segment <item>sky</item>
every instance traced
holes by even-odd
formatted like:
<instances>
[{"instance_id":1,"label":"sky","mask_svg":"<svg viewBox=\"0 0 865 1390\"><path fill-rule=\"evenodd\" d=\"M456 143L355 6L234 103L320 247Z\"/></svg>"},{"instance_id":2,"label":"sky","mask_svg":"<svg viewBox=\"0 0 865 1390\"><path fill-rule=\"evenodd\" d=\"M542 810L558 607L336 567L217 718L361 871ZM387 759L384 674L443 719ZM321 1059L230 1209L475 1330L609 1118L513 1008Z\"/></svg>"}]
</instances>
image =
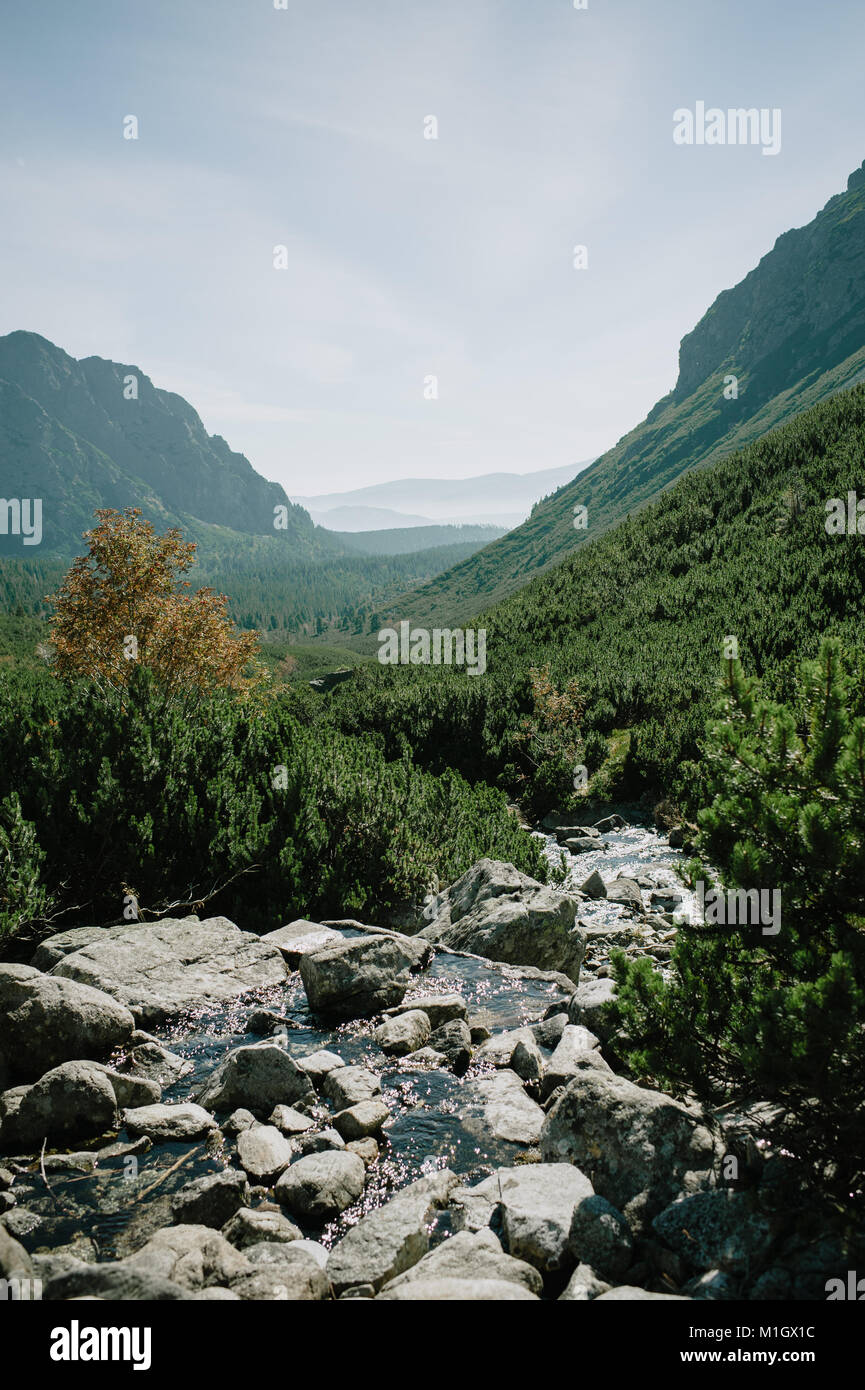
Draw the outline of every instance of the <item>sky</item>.
<instances>
[{"instance_id":1,"label":"sky","mask_svg":"<svg viewBox=\"0 0 865 1390\"><path fill-rule=\"evenodd\" d=\"M808 222L865 158L865 10L858 0L591 0L579 11L571 0L275 0L162 0L0 0L0 331L35 330L77 357L96 355L139 367L158 385L187 397L205 423L293 496L342 490L404 477L465 477L501 470L525 473L591 459L616 442L676 383L678 344L722 290L742 279L787 228ZM781 109L781 149L774 156L753 145L676 145L673 112L705 106ZM138 121L138 139L123 138L129 115ZM577 245L587 249L587 266L574 268ZM274 247L285 247L285 269L274 266Z\"/></svg>"}]
</instances>

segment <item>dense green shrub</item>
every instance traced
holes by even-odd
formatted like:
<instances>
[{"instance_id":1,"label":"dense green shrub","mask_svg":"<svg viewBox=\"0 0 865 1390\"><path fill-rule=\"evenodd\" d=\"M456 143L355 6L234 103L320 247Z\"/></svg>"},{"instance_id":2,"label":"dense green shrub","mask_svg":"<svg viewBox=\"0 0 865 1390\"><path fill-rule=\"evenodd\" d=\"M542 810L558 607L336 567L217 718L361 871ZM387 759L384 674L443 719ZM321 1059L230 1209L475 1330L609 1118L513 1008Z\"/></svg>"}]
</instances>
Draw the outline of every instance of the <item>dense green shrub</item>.
<instances>
[{"instance_id":1,"label":"dense green shrub","mask_svg":"<svg viewBox=\"0 0 865 1390\"><path fill-rule=\"evenodd\" d=\"M630 1040L626 1059L636 1072L667 1084L689 1086L706 1101L749 1093L778 1100L789 1110L793 1150L814 1164L843 1195L862 1185L865 1154L865 750L865 662L860 654L845 656L836 640L825 640L816 661L805 662L787 704L767 699L734 661L726 662L722 714L709 728L704 748L710 801L699 816L698 854L703 862L716 865L725 887L781 891L781 921L777 933L726 926L680 928L668 984L643 960L614 959L620 994L613 1011ZM693 875L711 883L709 871L695 863Z\"/></svg>"},{"instance_id":2,"label":"dense green shrub","mask_svg":"<svg viewBox=\"0 0 865 1390\"><path fill-rule=\"evenodd\" d=\"M408 899L417 901L436 880L450 881L485 854L510 860L529 873L543 877L545 865L534 841L520 830L501 793L481 784L473 787L452 770L437 776L418 769L406 755L389 762L374 739L298 723L290 693L249 709L221 693L206 699L194 724L160 699L144 669L130 683L128 708L107 704L92 687L46 687L42 680L5 682L0 689L0 802L18 790L0 852L16 862L0 884L8 931L16 924L23 884L30 884L32 919L43 918L48 897L70 912L64 924L120 918L126 893L134 894L141 909L155 912L207 901L207 911L222 911L250 930L270 929L296 916L359 914L375 920Z\"/></svg>"}]
</instances>

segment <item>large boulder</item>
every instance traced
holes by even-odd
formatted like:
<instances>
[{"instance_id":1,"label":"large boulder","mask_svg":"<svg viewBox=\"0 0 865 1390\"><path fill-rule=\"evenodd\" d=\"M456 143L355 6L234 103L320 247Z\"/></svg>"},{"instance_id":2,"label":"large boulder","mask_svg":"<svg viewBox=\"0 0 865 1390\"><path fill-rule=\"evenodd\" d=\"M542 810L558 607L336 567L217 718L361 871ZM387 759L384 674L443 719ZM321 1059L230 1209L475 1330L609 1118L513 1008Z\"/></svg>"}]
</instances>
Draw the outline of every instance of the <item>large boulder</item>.
<instances>
[{"instance_id":1,"label":"large boulder","mask_svg":"<svg viewBox=\"0 0 865 1390\"><path fill-rule=\"evenodd\" d=\"M760 1207L753 1192L740 1192L719 1189L692 1195L676 1201L656 1216L652 1224L655 1231L693 1270L701 1272L717 1269L729 1274L741 1276L761 1268L767 1263L781 1223Z\"/></svg>"},{"instance_id":2,"label":"large boulder","mask_svg":"<svg viewBox=\"0 0 865 1390\"><path fill-rule=\"evenodd\" d=\"M538 1104L526 1094L519 1076L513 1070L503 1069L493 1074L479 1077L466 1085L463 1094L462 1118L465 1129L484 1137L491 1135L496 1139L524 1146L538 1144L544 1119L544 1113Z\"/></svg>"},{"instance_id":3,"label":"large boulder","mask_svg":"<svg viewBox=\"0 0 865 1390\"><path fill-rule=\"evenodd\" d=\"M141 1027L152 1027L185 1012L220 1005L261 988L281 984L288 973L281 951L252 934L244 932L223 916L200 921L195 916L181 919L167 919L151 924L135 923L102 930L99 937L64 955L53 968L51 976L75 980L104 991L129 1009Z\"/></svg>"},{"instance_id":4,"label":"large boulder","mask_svg":"<svg viewBox=\"0 0 865 1390\"><path fill-rule=\"evenodd\" d=\"M35 1080L63 1062L82 1059L101 1060L131 1037L134 1027L133 1014L108 994L88 985L46 975L31 966L4 964L0 966L0 1052L12 1079Z\"/></svg>"},{"instance_id":5,"label":"large boulder","mask_svg":"<svg viewBox=\"0 0 865 1390\"><path fill-rule=\"evenodd\" d=\"M388 1286L384 1291L376 1296L376 1301L417 1301L426 1303L432 1301L537 1301L538 1296L516 1282L500 1279L475 1279L448 1277L414 1281L399 1287Z\"/></svg>"},{"instance_id":6,"label":"large boulder","mask_svg":"<svg viewBox=\"0 0 865 1390\"><path fill-rule=\"evenodd\" d=\"M193 1290L229 1283L252 1268L246 1258L218 1232L204 1224L186 1223L158 1230L141 1248L122 1262L126 1269L172 1281L180 1286Z\"/></svg>"},{"instance_id":7,"label":"large boulder","mask_svg":"<svg viewBox=\"0 0 865 1390\"><path fill-rule=\"evenodd\" d=\"M563 972L576 984L585 951L585 935L575 922L578 899L534 880L507 863L483 858L433 901L428 910L433 920L418 935L439 945L507 963Z\"/></svg>"},{"instance_id":8,"label":"large boulder","mask_svg":"<svg viewBox=\"0 0 865 1390\"><path fill-rule=\"evenodd\" d=\"M162 1103L128 1109L123 1112L123 1123L130 1134L145 1136L155 1142L191 1142L204 1137L218 1128L215 1119L199 1105L193 1103L167 1104Z\"/></svg>"},{"instance_id":9,"label":"large boulder","mask_svg":"<svg viewBox=\"0 0 865 1390\"><path fill-rule=\"evenodd\" d=\"M619 1208L635 1231L640 1234L649 1221L682 1193L714 1185L712 1170L724 1150L701 1112L656 1091L641 1087L598 1064L594 1054L587 1054L578 1062L578 1072L548 1113L541 1134L541 1150L545 1161L574 1163L589 1176L597 1192Z\"/></svg>"},{"instance_id":10,"label":"large boulder","mask_svg":"<svg viewBox=\"0 0 865 1390\"><path fill-rule=\"evenodd\" d=\"M391 935L375 934L345 940L304 955L300 963L300 973L311 1011L335 1020L347 1020L371 1016L401 1002L407 990L415 960L415 954Z\"/></svg>"},{"instance_id":11,"label":"large boulder","mask_svg":"<svg viewBox=\"0 0 865 1390\"><path fill-rule=\"evenodd\" d=\"M323 1087L323 1094L340 1110L381 1096L381 1082L378 1076L366 1068L359 1066L344 1066L333 1070L326 1075Z\"/></svg>"},{"instance_id":12,"label":"large boulder","mask_svg":"<svg viewBox=\"0 0 865 1390\"><path fill-rule=\"evenodd\" d=\"M598 977L581 983L569 1001L567 1008L569 1021L573 1024L582 1026L598 1036L601 1041L608 1041L615 1031L614 1025L607 1018L607 1005L616 998L617 991L615 982L612 978Z\"/></svg>"},{"instance_id":13,"label":"large boulder","mask_svg":"<svg viewBox=\"0 0 865 1390\"><path fill-rule=\"evenodd\" d=\"M570 1253L578 1263L588 1266L601 1277L615 1282L623 1276L632 1262L633 1254L633 1237L624 1216L605 1198L595 1194L578 1202L573 1215L569 1236Z\"/></svg>"},{"instance_id":14,"label":"large boulder","mask_svg":"<svg viewBox=\"0 0 865 1390\"><path fill-rule=\"evenodd\" d=\"M235 1169L228 1168L221 1171L204 1175L186 1184L170 1198L171 1211L176 1224L181 1225L221 1228L238 1211L248 1204L249 1196L248 1182L245 1174Z\"/></svg>"},{"instance_id":15,"label":"large boulder","mask_svg":"<svg viewBox=\"0 0 865 1390\"><path fill-rule=\"evenodd\" d=\"M457 1019L468 1021L468 1007L464 998L460 994L455 994L418 995L387 1011L387 1016L396 1017L407 1012L419 1010L426 1014L432 1029Z\"/></svg>"},{"instance_id":16,"label":"large boulder","mask_svg":"<svg viewBox=\"0 0 865 1390\"><path fill-rule=\"evenodd\" d=\"M97 1135L117 1129L119 1121L115 1094L108 1075L94 1063L86 1061L70 1061L52 1069L26 1090L14 1118L4 1120L3 1133L4 1145L10 1141L20 1148L35 1148L46 1138L52 1143L74 1137Z\"/></svg>"},{"instance_id":17,"label":"large boulder","mask_svg":"<svg viewBox=\"0 0 865 1390\"><path fill-rule=\"evenodd\" d=\"M530 1264L545 1274L569 1270L576 1262L571 1254L569 1239L574 1213L578 1204L594 1194L590 1180L574 1166L552 1162L500 1169L468 1192L469 1198L490 1203L490 1220L500 1222L503 1247L509 1254Z\"/></svg>"},{"instance_id":18,"label":"large boulder","mask_svg":"<svg viewBox=\"0 0 865 1390\"><path fill-rule=\"evenodd\" d=\"M603 1065L607 1065L597 1051L598 1038L582 1025L567 1024L563 1030L560 1038L546 1067L542 1087L542 1093L545 1097L558 1087L567 1084L577 1072L582 1058L588 1053L595 1053L594 1062Z\"/></svg>"},{"instance_id":19,"label":"large boulder","mask_svg":"<svg viewBox=\"0 0 865 1390\"><path fill-rule=\"evenodd\" d=\"M271 1186L290 1164L294 1155L293 1146L276 1125L255 1125L239 1134L237 1140L238 1160L252 1183Z\"/></svg>"},{"instance_id":20,"label":"large boulder","mask_svg":"<svg viewBox=\"0 0 865 1390\"><path fill-rule=\"evenodd\" d=\"M461 1279L466 1280L502 1280L520 1285L537 1296L542 1292L543 1282L539 1273L531 1264L504 1253L497 1237L489 1228L476 1232L459 1232L423 1256L419 1262L389 1282L386 1286L390 1291L421 1280Z\"/></svg>"},{"instance_id":21,"label":"large boulder","mask_svg":"<svg viewBox=\"0 0 865 1390\"><path fill-rule=\"evenodd\" d=\"M388 1055L401 1056L423 1047L429 1039L432 1029L427 1013L415 1008L388 1018L376 1029L373 1036L378 1046Z\"/></svg>"},{"instance_id":22,"label":"large boulder","mask_svg":"<svg viewBox=\"0 0 865 1390\"><path fill-rule=\"evenodd\" d=\"M330 1288L322 1265L311 1248L313 1243L301 1240L288 1245L273 1246L274 1258L253 1263L251 1272L242 1274L231 1281L231 1290L244 1300L315 1301L330 1298Z\"/></svg>"},{"instance_id":23,"label":"large boulder","mask_svg":"<svg viewBox=\"0 0 865 1390\"><path fill-rule=\"evenodd\" d=\"M389 1202L365 1216L333 1247L327 1263L327 1275L337 1296L355 1286L368 1285L377 1290L390 1280L418 1262L429 1250L429 1223L436 1209L445 1205L450 1191L459 1181L453 1173L446 1169L419 1180L398 1192Z\"/></svg>"},{"instance_id":24,"label":"large boulder","mask_svg":"<svg viewBox=\"0 0 865 1390\"><path fill-rule=\"evenodd\" d=\"M303 919L299 919L262 936L262 941L279 949L290 969L297 969L304 955L321 949L326 946L339 944L343 939L342 935L331 928Z\"/></svg>"},{"instance_id":25,"label":"large boulder","mask_svg":"<svg viewBox=\"0 0 865 1390\"><path fill-rule=\"evenodd\" d=\"M265 1042L241 1047L230 1052L199 1090L196 1099L201 1106L219 1112L230 1112L238 1108L249 1109L257 1118L266 1119L279 1103L293 1106L298 1103L311 1104L316 1096L307 1072L277 1043Z\"/></svg>"},{"instance_id":26,"label":"large boulder","mask_svg":"<svg viewBox=\"0 0 865 1390\"><path fill-rule=\"evenodd\" d=\"M279 1245L303 1238L301 1230L284 1216L281 1211L258 1208L254 1209L243 1207L236 1211L222 1229L222 1234L235 1248L246 1251L265 1244Z\"/></svg>"},{"instance_id":27,"label":"large boulder","mask_svg":"<svg viewBox=\"0 0 865 1390\"><path fill-rule=\"evenodd\" d=\"M310 1154L296 1160L280 1177L275 1188L276 1199L293 1215L310 1223L322 1224L348 1207L362 1195L365 1178L365 1165L358 1155L343 1149Z\"/></svg>"}]
</instances>

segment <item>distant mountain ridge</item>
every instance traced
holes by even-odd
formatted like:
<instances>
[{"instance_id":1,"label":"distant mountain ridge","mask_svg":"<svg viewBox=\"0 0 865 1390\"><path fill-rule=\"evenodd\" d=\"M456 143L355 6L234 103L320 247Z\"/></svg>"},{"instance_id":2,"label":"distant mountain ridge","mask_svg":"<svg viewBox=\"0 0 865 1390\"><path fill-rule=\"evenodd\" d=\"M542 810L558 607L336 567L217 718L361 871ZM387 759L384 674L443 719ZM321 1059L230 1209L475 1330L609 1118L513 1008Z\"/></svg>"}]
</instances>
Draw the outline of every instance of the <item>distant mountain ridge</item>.
<instances>
[{"instance_id":1,"label":"distant mountain ridge","mask_svg":"<svg viewBox=\"0 0 865 1390\"><path fill-rule=\"evenodd\" d=\"M469 619L488 606L516 592L530 580L655 497L690 468L706 466L751 443L795 415L865 378L865 162L849 178L846 192L834 196L808 225L780 235L773 248L737 286L722 293L680 345L678 378L675 388L655 405L645 420L578 476L537 507L520 527L393 605L389 616L430 623L440 620L450 625ZM574 507L586 506L589 524L585 530L574 529Z\"/></svg>"},{"instance_id":2,"label":"distant mountain ridge","mask_svg":"<svg viewBox=\"0 0 865 1390\"><path fill-rule=\"evenodd\" d=\"M43 499L43 551L79 552L82 533L92 525L95 508L137 506L155 523L179 525L194 538L204 539L212 526L236 533L289 539L306 554L340 552L337 542L317 531L304 509L291 503L281 486L259 475L244 455L232 451L224 439L208 434L193 407L178 394L156 388L139 368L94 357L77 360L38 334L18 330L0 338L0 458L3 496ZM276 507L285 507L283 529L273 529ZM0 537L8 554L11 537Z\"/></svg>"},{"instance_id":3,"label":"distant mountain ridge","mask_svg":"<svg viewBox=\"0 0 865 1390\"><path fill-rule=\"evenodd\" d=\"M462 523L478 525L493 524L507 529L523 520L537 501L573 479L589 462L585 461L524 474L497 472L460 479L406 478L375 484L344 492L311 496L293 496L293 500L307 509L320 524L342 530L368 529L371 508L382 517L375 524L380 527L391 525L427 525L431 522ZM357 524L347 525L352 512L356 512ZM387 512L394 514L393 523L383 515ZM331 515L338 510L339 521Z\"/></svg>"}]
</instances>

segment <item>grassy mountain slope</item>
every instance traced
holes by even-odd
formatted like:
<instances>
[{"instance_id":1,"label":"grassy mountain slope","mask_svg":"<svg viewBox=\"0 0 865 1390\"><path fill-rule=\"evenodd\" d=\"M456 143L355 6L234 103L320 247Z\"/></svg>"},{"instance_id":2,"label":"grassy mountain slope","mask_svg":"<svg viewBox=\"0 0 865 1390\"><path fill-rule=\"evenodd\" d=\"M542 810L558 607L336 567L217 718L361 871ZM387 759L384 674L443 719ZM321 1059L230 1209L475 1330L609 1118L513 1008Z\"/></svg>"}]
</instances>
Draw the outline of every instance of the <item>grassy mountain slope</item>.
<instances>
[{"instance_id":1,"label":"grassy mountain slope","mask_svg":"<svg viewBox=\"0 0 865 1390\"><path fill-rule=\"evenodd\" d=\"M635 429L573 481L535 507L528 521L466 562L393 607L391 617L451 625L468 620L486 606L513 593L533 577L653 499L687 470L708 466L732 450L742 448L794 415L865 377L865 164L849 178L847 192L833 197L809 225L781 235L773 248L738 286L721 294L695 329L681 341L678 383ZM577 504L588 507L588 529L575 531L573 511ZM738 399L725 399L725 377L738 378Z\"/></svg>"}]
</instances>

